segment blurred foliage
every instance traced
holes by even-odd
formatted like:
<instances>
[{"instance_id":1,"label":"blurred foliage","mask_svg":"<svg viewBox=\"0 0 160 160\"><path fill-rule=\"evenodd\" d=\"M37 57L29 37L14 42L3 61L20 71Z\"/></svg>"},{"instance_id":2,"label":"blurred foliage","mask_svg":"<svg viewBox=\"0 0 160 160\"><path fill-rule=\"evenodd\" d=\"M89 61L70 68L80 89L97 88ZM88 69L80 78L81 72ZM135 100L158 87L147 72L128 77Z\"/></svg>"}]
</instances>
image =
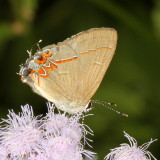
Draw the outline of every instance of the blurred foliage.
<instances>
[{"instance_id":1,"label":"blurred foliage","mask_svg":"<svg viewBox=\"0 0 160 160\"><path fill-rule=\"evenodd\" d=\"M46 100L35 94L31 90L27 85L21 83L20 78L15 72L19 72L19 64L24 63L27 57L26 49L30 50L31 46L39 40L43 39L41 46L59 42L79 32L90 28L99 27L110 27L115 28L118 32L119 38L116 53L104 79L99 89L93 98L109 102L114 102L119 105L116 109L129 114L128 118L123 117L99 105L94 105L94 109L90 112L95 115L86 118L85 121L94 131L95 135L93 144L95 152L97 152L100 160L108 152L110 148L114 148L120 144L127 141L123 136L123 130L137 139L140 145L150 140L150 138L156 138L160 139L160 108L160 76L159 72L160 46L160 1L156 0L102 0L57 0L53 1L37 0L0 0L0 56L1 90L0 94L1 102L0 106L1 111L0 113L1 117L6 117L8 110L12 108L17 111L21 110L19 106L28 103L34 107L37 114L46 112L45 104ZM157 159L160 159L160 155L159 151L160 145L159 141L151 145L150 150Z\"/></svg>"}]
</instances>

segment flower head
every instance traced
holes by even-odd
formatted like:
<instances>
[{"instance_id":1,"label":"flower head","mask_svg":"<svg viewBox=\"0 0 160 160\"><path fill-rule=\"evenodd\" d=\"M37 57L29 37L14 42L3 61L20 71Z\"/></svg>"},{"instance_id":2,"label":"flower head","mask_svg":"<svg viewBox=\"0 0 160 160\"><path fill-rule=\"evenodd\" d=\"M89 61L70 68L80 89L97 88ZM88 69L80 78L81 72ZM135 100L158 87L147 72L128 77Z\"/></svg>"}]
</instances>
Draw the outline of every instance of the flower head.
<instances>
[{"instance_id":1,"label":"flower head","mask_svg":"<svg viewBox=\"0 0 160 160\"><path fill-rule=\"evenodd\" d=\"M151 160L152 157L155 160L157 159L150 153L152 152L147 151L147 149L150 145L152 143L157 140L152 140L148 142L143 144L143 145L138 147L137 145L137 141L132 137L126 133L124 131L124 136L129 140L130 144L124 143L120 145L121 146L114 149L111 149L111 152L104 158L107 160Z\"/></svg>"},{"instance_id":2,"label":"flower head","mask_svg":"<svg viewBox=\"0 0 160 160\"><path fill-rule=\"evenodd\" d=\"M49 102L48 107L49 107L49 111L45 118L44 130L46 130L44 137L45 139L43 146L44 150L48 157L48 159L52 160L53 156L55 158L53 160L69 160L67 159L74 160L81 160L83 159L82 155L88 156L90 159L95 153L85 150L84 149L84 144L80 143L82 138L86 139L86 134L90 133L90 132L86 130L85 126L79 122L81 118L82 114L78 114L73 116L68 116L64 113L62 114L54 114L53 109L53 107Z\"/></svg>"},{"instance_id":3,"label":"flower head","mask_svg":"<svg viewBox=\"0 0 160 160\"><path fill-rule=\"evenodd\" d=\"M72 160L80 160L84 159L82 157L82 152L80 151L81 147L76 144L78 143L76 143L69 138L60 136L61 137L53 137L50 135L48 135L46 141L44 145L45 152L44 152L47 156L49 160L69 160L67 159Z\"/></svg>"},{"instance_id":4,"label":"flower head","mask_svg":"<svg viewBox=\"0 0 160 160\"><path fill-rule=\"evenodd\" d=\"M1 143L10 153L12 157L18 157L16 156L22 157L31 154L31 152L36 151L38 151L40 147L40 143L39 143L42 133L40 129L40 124L38 119L37 121L37 117L34 117L32 108L28 105L23 106L25 107L22 106L22 112L17 115L11 110L7 116L8 116L8 119L3 119L2 124L3 122L4 126L2 129L1 135L0 140L1 138Z\"/></svg>"},{"instance_id":5,"label":"flower head","mask_svg":"<svg viewBox=\"0 0 160 160\"><path fill-rule=\"evenodd\" d=\"M78 114L74 116L68 116L64 113L55 114L54 111L53 106L50 102L48 105L48 112L45 117L42 118L41 116L35 117L33 113L32 107L28 105L22 106L22 110L19 114L15 114L13 110L9 111L8 118L2 120L1 124L4 124L0 128L0 159L6 160L9 158L13 160L56 160L83 160L83 156L88 157L91 159L95 153L88 151L84 149L84 143L81 142L84 138L86 143L87 141L86 135L90 133L85 125L79 122L83 114Z\"/></svg>"}]
</instances>

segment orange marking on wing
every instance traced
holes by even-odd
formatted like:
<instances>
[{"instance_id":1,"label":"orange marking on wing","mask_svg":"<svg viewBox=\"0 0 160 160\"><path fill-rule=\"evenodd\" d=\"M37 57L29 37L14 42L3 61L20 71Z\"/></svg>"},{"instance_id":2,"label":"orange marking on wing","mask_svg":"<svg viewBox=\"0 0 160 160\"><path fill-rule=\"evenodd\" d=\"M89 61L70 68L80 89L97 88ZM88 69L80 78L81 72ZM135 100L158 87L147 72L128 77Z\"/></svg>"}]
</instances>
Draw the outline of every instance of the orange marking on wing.
<instances>
[{"instance_id":1,"label":"orange marking on wing","mask_svg":"<svg viewBox=\"0 0 160 160\"><path fill-rule=\"evenodd\" d=\"M53 66L51 64L50 67L43 66L44 68L49 70L52 71L53 70Z\"/></svg>"},{"instance_id":2,"label":"orange marking on wing","mask_svg":"<svg viewBox=\"0 0 160 160\"><path fill-rule=\"evenodd\" d=\"M35 71L36 70L31 70L30 75L30 76L35 83L35 77L33 75ZM40 83L39 76L41 75L37 75L38 80L37 78L37 84L40 85Z\"/></svg>"},{"instance_id":3,"label":"orange marking on wing","mask_svg":"<svg viewBox=\"0 0 160 160\"><path fill-rule=\"evenodd\" d=\"M52 55L52 53L50 52L48 53L42 53L41 56L44 57L51 57Z\"/></svg>"},{"instance_id":4,"label":"orange marking on wing","mask_svg":"<svg viewBox=\"0 0 160 160\"><path fill-rule=\"evenodd\" d=\"M45 70L43 70L45 69L41 67L38 71L39 76L38 74L38 76L45 77L45 78L49 77L49 73Z\"/></svg>"},{"instance_id":5,"label":"orange marking on wing","mask_svg":"<svg viewBox=\"0 0 160 160\"><path fill-rule=\"evenodd\" d=\"M45 72L43 68L42 67L38 70L38 74L45 74Z\"/></svg>"},{"instance_id":6,"label":"orange marking on wing","mask_svg":"<svg viewBox=\"0 0 160 160\"><path fill-rule=\"evenodd\" d=\"M96 50L103 49L112 49L108 47L100 47L92 50L90 50L86 52L80 53L80 55L89 54L89 52L95 52Z\"/></svg>"},{"instance_id":7,"label":"orange marking on wing","mask_svg":"<svg viewBox=\"0 0 160 160\"><path fill-rule=\"evenodd\" d=\"M37 59L36 62L39 64L44 64L46 62L47 58L45 57L51 57L52 55L52 53L50 52L48 53L42 53L41 55L41 59Z\"/></svg>"},{"instance_id":8,"label":"orange marking on wing","mask_svg":"<svg viewBox=\"0 0 160 160\"><path fill-rule=\"evenodd\" d=\"M84 52L79 55L87 54L90 52Z\"/></svg>"},{"instance_id":9,"label":"orange marking on wing","mask_svg":"<svg viewBox=\"0 0 160 160\"><path fill-rule=\"evenodd\" d=\"M49 73L47 71L46 73L48 74L44 75L38 75L45 78L49 77Z\"/></svg>"},{"instance_id":10,"label":"orange marking on wing","mask_svg":"<svg viewBox=\"0 0 160 160\"><path fill-rule=\"evenodd\" d=\"M46 61L46 57L41 57L40 61L38 58L36 61L38 64L44 64Z\"/></svg>"},{"instance_id":11,"label":"orange marking on wing","mask_svg":"<svg viewBox=\"0 0 160 160\"><path fill-rule=\"evenodd\" d=\"M51 71L55 68L58 68L57 65L55 65L51 60L49 63L49 66L42 66L46 69L47 69Z\"/></svg>"},{"instance_id":12,"label":"orange marking on wing","mask_svg":"<svg viewBox=\"0 0 160 160\"><path fill-rule=\"evenodd\" d=\"M31 70L30 75L30 76L34 82L35 79L33 75L33 74L35 71L36 70Z\"/></svg>"},{"instance_id":13,"label":"orange marking on wing","mask_svg":"<svg viewBox=\"0 0 160 160\"><path fill-rule=\"evenodd\" d=\"M59 60L55 62L58 63L58 64L68 62L73 60L77 60L79 58L76 57L74 57L69 59L63 60Z\"/></svg>"},{"instance_id":14,"label":"orange marking on wing","mask_svg":"<svg viewBox=\"0 0 160 160\"><path fill-rule=\"evenodd\" d=\"M40 76L45 78L49 77L49 73L47 72L46 71L46 75L38 75L38 84L40 87Z\"/></svg>"},{"instance_id":15,"label":"orange marking on wing","mask_svg":"<svg viewBox=\"0 0 160 160\"><path fill-rule=\"evenodd\" d=\"M38 84L40 87L40 79L38 74Z\"/></svg>"},{"instance_id":16,"label":"orange marking on wing","mask_svg":"<svg viewBox=\"0 0 160 160\"><path fill-rule=\"evenodd\" d=\"M58 68L57 65L55 65L51 60L50 63L54 68Z\"/></svg>"}]
</instances>

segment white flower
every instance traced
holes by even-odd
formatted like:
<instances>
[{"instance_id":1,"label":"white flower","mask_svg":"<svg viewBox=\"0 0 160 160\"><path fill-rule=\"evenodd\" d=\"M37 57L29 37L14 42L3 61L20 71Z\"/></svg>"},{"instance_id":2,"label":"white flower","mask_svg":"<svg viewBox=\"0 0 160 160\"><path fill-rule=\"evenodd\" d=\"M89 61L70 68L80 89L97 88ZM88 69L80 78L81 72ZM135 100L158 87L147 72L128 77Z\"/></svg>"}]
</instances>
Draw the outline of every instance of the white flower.
<instances>
[{"instance_id":1,"label":"white flower","mask_svg":"<svg viewBox=\"0 0 160 160\"><path fill-rule=\"evenodd\" d=\"M42 153L41 155L41 153L37 155L36 154L32 154L26 159L23 160L49 160L46 155L47 154Z\"/></svg>"},{"instance_id":2,"label":"white flower","mask_svg":"<svg viewBox=\"0 0 160 160\"><path fill-rule=\"evenodd\" d=\"M83 159L82 155L84 155L90 158L91 159L95 153L85 150L84 149L84 144L81 143L81 139L84 138L86 142L87 141L85 136L90 133L90 132L86 130L85 126L79 122L81 118L82 114L78 114L73 116L67 116L64 112L64 114L54 114L54 110L52 105L49 103L48 105L49 111L45 118L44 130L46 130L45 135L45 140L42 146L43 146L45 154L47 155L48 159L52 160L81 160Z\"/></svg>"},{"instance_id":3,"label":"white flower","mask_svg":"<svg viewBox=\"0 0 160 160\"><path fill-rule=\"evenodd\" d=\"M2 130L0 138L1 140L1 144L7 149L10 154L11 157L23 157L28 155L32 153L30 152L40 152L40 140L42 136L42 133L40 129L40 124L38 119L37 121L37 117L34 117L32 108L28 105L23 106L25 107L22 106L22 112L17 115L11 110L7 116L8 116L8 119L3 119L2 124L3 122L4 127L2 127Z\"/></svg>"},{"instance_id":4,"label":"white flower","mask_svg":"<svg viewBox=\"0 0 160 160\"><path fill-rule=\"evenodd\" d=\"M79 146L73 141L69 138L64 137L60 136L62 137L53 137L50 135L49 135L45 138L47 138L45 143L44 146L45 151L44 153L48 156L46 157L50 160L80 160L84 159L82 157L82 152L80 150L81 147Z\"/></svg>"},{"instance_id":5,"label":"white flower","mask_svg":"<svg viewBox=\"0 0 160 160\"><path fill-rule=\"evenodd\" d=\"M121 146L110 150L112 151L104 158L107 160L151 160L153 158L155 160L157 159L150 153L152 152L147 151L147 149L150 145L152 143L157 140L152 140L148 142L143 144L143 145L138 147L137 145L137 141L132 137L126 133L124 131L124 136L129 140L130 144L124 143L120 145Z\"/></svg>"},{"instance_id":6,"label":"white flower","mask_svg":"<svg viewBox=\"0 0 160 160\"><path fill-rule=\"evenodd\" d=\"M79 122L82 117L82 114L78 114L73 116L59 113L55 115L53 105L50 103L48 103L48 111L47 115L43 119L41 116L35 117L31 106L27 105L24 106L19 114L15 114L13 110L9 111L8 118L2 120L0 128L0 159L5 160L65 160L83 160L83 157L87 157L91 159L95 153L89 151L84 149L85 142L88 142L86 135L92 131L87 126ZM84 138L84 142L82 140Z\"/></svg>"},{"instance_id":7,"label":"white flower","mask_svg":"<svg viewBox=\"0 0 160 160\"><path fill-rule=\"evenodd\" d=\"M8 153L6 148L2 145L0 145L0 160L7 160Z\"/></svg>"},{"instance_id":8,"label":"white flower","mask_svg":"<svg viewBox=\"0 0 160 160\"><path fill-rule=\"evenodd\" d=\"M44 130L45 130L47 134L53 134L53 136L62 136L67 137L78 143L82 138L83 138L86 143L88 143L88 141L86 140L93 141L87 138L86 137L87 134L93 135L92 132L93 132L88 126L84 124L79 122L84 116L80 113L76 115L72 116L67 116L64 112L63 114L59 112L59 114L55 114L54 112L53 105L50 103L48 103L48 112L46 116L45 118L44 116L45 121L44 126Z\"/></svg>"}]
</instances>

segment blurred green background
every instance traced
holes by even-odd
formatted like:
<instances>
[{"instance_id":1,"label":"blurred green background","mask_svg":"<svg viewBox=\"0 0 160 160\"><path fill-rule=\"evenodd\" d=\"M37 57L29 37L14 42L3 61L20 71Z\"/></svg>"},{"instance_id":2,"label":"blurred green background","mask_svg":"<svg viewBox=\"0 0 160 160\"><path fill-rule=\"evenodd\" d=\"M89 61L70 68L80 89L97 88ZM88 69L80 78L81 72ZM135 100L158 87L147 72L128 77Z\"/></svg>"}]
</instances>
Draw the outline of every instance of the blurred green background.
<instances>
[{"instance_id":1,"label":"blurred green background","mask_svg":"<svg viewBox=\"0 0 160 160\"><path fill-rule=\"evenodd\" d=\"M102 100L108 102L114 102L118 104L117 110L130 114L128 118L118 115L114 112L99 105L94 105L94 109L89 113L94 113L94 116L87 117L85 121L94 131L95 136L90 138L94 139L93 147L93 151L97 152L100 160L108 153L110 148L114 148L127 141L123 136L123 130L137 139L139 145L150 140L150 138L160 138L160 73L160 1L158 0L68 0L57 0L51 1L39 0L0 0L0 71L1 75L0 82L0 115L3 119L11 108L16 111L20 111L20 105L24 105L28 103L34 107L34 112L38 114L46 112L46 100L32 92L28 86L20 81L20 77L15 73L19 71L19 64L24 63L28 56L26 49L30 50L33 44L42 38L41 47L62 41L71 36L85 30L96 27L111 27L116 29L119 37L117 49L114 58L100 87L93 99ZM149 149L156 158L160 160L160 143L158 141L151 145Z\"/></svg>"}]
</instances>

